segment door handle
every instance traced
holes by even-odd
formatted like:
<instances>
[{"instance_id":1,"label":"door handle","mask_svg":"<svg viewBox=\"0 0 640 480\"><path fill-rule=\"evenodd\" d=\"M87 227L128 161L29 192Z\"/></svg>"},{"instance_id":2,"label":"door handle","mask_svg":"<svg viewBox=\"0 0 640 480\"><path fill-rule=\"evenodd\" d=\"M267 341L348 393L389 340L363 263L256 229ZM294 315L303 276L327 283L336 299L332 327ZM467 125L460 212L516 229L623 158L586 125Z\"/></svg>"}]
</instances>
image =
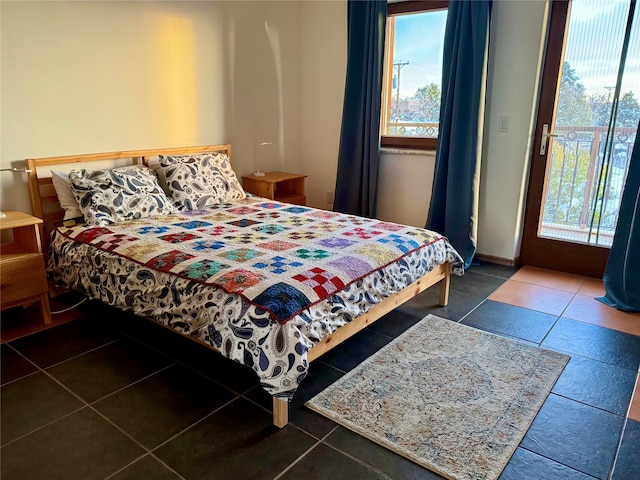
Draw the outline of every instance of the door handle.
<instances>
[{"instance_id":1,"label":"door handle","mask_svg":"<svg viewBox=\"0 0 640 480\"><path fill-rule=\"evenodd\" d=\"M540 150L540 154L541 156L545 155L547 146L547 142L548 138L552 137L556 137L559 135L549 133L549 124L543 124L541 142Z\"/></svg>"}]
</instances>

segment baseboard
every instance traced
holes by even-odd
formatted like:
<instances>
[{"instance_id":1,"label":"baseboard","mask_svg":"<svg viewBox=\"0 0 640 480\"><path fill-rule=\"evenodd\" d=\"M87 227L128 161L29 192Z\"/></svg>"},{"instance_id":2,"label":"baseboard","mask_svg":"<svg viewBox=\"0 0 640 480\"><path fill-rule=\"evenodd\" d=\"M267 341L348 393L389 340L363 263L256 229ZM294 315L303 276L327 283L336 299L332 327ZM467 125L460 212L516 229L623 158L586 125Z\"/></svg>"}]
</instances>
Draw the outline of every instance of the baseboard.
<instances>
[{"instance_id":1,"label":"baseboard","mask_svg":"<svg viewBox=\"0 0 640 480\"><path fill-rule=\"evenodd\" d=\"M520 256L519 256L514 259L510 259L502 257L476 253L474 256L474 259L486 262L510 267L519 266L521 261Z\"/></svg>"}]
</instances>

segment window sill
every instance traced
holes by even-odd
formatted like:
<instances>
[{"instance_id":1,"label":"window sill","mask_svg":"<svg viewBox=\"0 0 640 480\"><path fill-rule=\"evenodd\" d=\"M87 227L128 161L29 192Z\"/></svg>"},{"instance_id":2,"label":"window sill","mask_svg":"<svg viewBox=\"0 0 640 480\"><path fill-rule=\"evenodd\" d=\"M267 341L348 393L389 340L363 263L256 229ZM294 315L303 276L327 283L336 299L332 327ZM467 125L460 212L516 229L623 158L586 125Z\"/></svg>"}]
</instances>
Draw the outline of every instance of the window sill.
<instances>
[{"instance_id":1,"label":"window sill","mask_svg":"<svg viewBox=\"0 0 640 480\"><path fill-rule=\"evenodd\" d=\"M393 154L412 155L431 156L435 156L436 151L432 150L425 150L411 149L401 148L385 147L381 147L380 152L384 154Z\"/></svg>"}]
</instances>

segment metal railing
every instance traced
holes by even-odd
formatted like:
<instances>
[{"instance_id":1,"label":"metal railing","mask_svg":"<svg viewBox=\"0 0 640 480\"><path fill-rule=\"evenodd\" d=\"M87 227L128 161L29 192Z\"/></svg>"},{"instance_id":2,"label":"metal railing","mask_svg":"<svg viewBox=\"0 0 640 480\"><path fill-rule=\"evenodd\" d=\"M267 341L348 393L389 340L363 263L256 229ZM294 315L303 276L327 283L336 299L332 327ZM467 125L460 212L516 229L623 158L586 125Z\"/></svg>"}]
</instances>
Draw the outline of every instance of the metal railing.
<instances>
[{"instance_id":1,"label":"metal railing","mask_svg":"<svg viewBox=\"0 0 640 480\"><path fill-rule=\"evenodd\" d=\"M390 121L386 123L386 135L413 136L419 136L437 138L439 131L439 124L436 122L420 122L406 121L394 122Z\"/></svg>"},{"instance_id":2,"label":"metal railing","mask_svg":"<svg viewBox=\"0 0 640 480\"><path fill-rule=\"evenodd\" d=\"M616 128L609 150L606 145L607 127L556 126L555 132L558 136L552 140L545 190L545 199L540 236L611 246L624 185L638 128L628 127Z\"/></svg>"}]
</instances>

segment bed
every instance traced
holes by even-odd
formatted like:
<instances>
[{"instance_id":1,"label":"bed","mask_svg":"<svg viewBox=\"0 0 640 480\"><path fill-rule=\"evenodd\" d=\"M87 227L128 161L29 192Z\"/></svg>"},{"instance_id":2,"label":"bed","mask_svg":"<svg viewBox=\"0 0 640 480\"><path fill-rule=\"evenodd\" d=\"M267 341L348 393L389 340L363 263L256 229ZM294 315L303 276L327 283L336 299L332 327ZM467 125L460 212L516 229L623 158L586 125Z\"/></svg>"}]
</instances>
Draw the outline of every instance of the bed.
<instances>
[{"instance_id":1,"label":"bed","mask_svg":"<svg viewBox=\"0 0 640 480\"><path fill-rule=\"evenodd\" d=\"M78 290L89 297L151 319L255 370L264 389L273 396L273 423L280 428L288 423L288 402L308 371L309 363L430 286L439 285L439 304L447 305L451 273L463 274L462 261L445 237L423 229L275 201L249 195L227 193L216 200L191 195L194 189L207 190L203 182L189 180L183 163L230 159L231 151L229 144L192 147L129 151L28 159L29 185L33 214L43 219L43 239L48 252L48 269L53 291L58 288ZM54 184L59 166L73 167L74 193L85 187L93 195L102 195L93 184L95 170L82 168L96 161L114 163L120 169L149 172L154 160L159 158L181 172L165 169L164 187L169 204L156 200L141 210L152 213L115 217L117 221L101 218L104 203L115 202L122 209L123 197L77 197L81 206L92 202L94 210L79 219L66 219L70 209ZM136 195L123 200L140 209ZM125 177L124 189L141 179ZM116 175L97 169L111 181Z\"/></svg>"}]
</instances>

